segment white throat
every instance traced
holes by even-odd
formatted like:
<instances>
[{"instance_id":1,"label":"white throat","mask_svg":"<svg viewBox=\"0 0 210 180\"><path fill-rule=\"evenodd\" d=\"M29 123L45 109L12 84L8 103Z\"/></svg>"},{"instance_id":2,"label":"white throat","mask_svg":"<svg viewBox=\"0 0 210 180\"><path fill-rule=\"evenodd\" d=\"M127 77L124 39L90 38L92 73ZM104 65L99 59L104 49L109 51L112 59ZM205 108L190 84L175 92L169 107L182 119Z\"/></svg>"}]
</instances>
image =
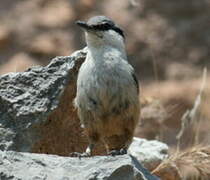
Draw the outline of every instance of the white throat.
<instances>
[{"instance_id":1,"label":"white throat","mask_svg":"<svg viewBox=\"0 0 210 180\"><path fill-rule=\"evenodd\" d=\"M92 59L98 61L102 61L112 57L115 58L122 58L126 60L127 59L126 54L124 40L120 35L113 31L104 31L106 32L101 32L98 34L96 34L86 33L86 40L89 51L89 57L90 55ZM103 37L101 38L100 39L100 34Z\"/></svg>"}]
</instances>

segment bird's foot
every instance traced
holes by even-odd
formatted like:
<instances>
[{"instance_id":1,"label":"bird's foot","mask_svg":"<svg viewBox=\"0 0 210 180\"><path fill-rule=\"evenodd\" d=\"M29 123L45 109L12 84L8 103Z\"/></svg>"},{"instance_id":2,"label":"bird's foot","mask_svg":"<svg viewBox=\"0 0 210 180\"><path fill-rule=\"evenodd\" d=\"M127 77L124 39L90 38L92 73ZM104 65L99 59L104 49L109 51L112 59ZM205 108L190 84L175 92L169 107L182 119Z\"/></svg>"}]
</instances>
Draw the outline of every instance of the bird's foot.
<instances>
[{"instance_id":1,"label":"bird's foot","mask_svg":"<svg viewBox=\"0 0 210 180\"><path fill-rule=\"evenodd\" d=\"M114 156L118 155L122 155L127 154L127 149L126 148L122 148L119 150L113 150L109 152L108 151L108 155Z\"/></svg>"},{"instance_id":2,"label":"bird's foot","mask_svg":"<svg viewBox=\"0 0 210 180\"><path fill-rule=\"evenodd\" d=\"M70 152L70 157L78 157L80 159L86 157L90 157L91 155L91 154L86 152L82 153L76 152L72 152L71 154Z\"/></svg>"}]
</instances>

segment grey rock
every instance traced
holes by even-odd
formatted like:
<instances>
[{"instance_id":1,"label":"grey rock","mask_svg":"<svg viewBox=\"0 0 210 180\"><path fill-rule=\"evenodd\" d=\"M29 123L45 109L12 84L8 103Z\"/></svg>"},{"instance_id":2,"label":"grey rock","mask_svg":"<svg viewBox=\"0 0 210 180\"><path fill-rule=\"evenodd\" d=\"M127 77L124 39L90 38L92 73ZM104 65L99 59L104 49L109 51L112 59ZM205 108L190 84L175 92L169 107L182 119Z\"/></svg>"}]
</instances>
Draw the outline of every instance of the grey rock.
<instances>
[{"instance_id":1,"label":"grey rock","mask_svg":"<svg viewBox=\"0 0 210 180\"><path fill-rule=\"evenodd\" d=\"M24 153L9 151L0 151L0 179L3 180L53 180L158 180L158 178L152 175L144 168L138 162L134 157L127 155L113 157L111 156L97 156L89 158L83 158L79 159L77 158L63 157L55 155L36 154L30 153Z\"/></svg>"},{"instance_id":2,"label":"grey rock","mask_svg":"<svg viewBox=\"0 0 210 180\"><path fill-rule=\"evenodd\" d=\"M34 67L24 72L18 73L11 73L1 76L0 77L0 146L0 150L11 150L27 152L31 152L32 147L36 141L38 141L40 137L40 133L37 125L45 122L50 113L58 107L59 101L63 93L65 88L70 81L76 82L77 73L78 69L85 58L86 54L86 49L76 52L70 56L61 57L57 57L52 60L50 64L45 67Z\"/></svg>"},{"instance_id":3,"label":"grey rock","mask_svg":"<svg viewBox=\"0 0 210 180\"><path fill-rule=\"evenodd\" d=\"M163 143L156 140L148 140L134 137L131 145L129 148L129 153L133 156L137 158L139 162L141 162L147 169L152 170L159 165L162 161L168 157L168 149L169 149L167 145Z\"/></svg>"}]
</instances>

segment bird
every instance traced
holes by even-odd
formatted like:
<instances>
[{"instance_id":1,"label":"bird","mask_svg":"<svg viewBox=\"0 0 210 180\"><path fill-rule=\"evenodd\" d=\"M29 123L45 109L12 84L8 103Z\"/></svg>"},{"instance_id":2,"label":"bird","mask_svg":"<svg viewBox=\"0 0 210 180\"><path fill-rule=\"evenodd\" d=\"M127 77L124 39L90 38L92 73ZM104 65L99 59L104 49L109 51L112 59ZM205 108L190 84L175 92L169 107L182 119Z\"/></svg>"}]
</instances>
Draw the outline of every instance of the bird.
<instances>
[{"instance_id":1,"label":"bird","mask_svg":"<svg viewBox=\"0 0 210 180\"><path fill-rule=\"evenodd\" d=\"M140 115L139 83L133 67L132 67L128 61L125 46L125 36L123 30L109 18L103 15L99 15L90 18L87 22L83 21L76 21L76 23L80 28L84 30L87 47L87 53L86 58L79 70L77 80L77 89L76 96L74 100L74 105L76 109L82 126L87 136L89 144L85 152L76 154L81 157L88 157L92 156L94 147L100 142L104 144L107 154L113 156L127 154L127 151L132 141L134 134Z\"/></svg>"}]
</instances>

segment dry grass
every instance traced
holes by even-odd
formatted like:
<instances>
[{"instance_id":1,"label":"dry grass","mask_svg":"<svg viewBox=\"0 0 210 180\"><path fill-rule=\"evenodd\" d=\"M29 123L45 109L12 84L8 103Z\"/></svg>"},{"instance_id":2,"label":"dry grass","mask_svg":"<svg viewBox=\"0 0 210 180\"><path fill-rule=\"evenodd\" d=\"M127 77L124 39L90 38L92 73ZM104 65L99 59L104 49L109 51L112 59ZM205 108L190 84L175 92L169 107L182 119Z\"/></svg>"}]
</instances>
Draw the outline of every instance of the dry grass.
<instances>
[{"instance_id":1,"label":"dry grass","mask_svg":"<svg viewBox=\"0 0 210 180\"><path fill-rule=\"evenodd\" d=\"M162 162L152 173L158 176L163 180L180 180L178 179L187 180L209 180L210 178L210 146L203 147L199 146L196 146L183 152L178 152L174 154L168 159Z\"/></svg>"},{"instance_id":2,"label":"dry grass","mask_svg":"<svg viewBox=\"0 0 210 180\"><path fill-rule=\"evenodd\" d=\"M177 143L177 147L179 150L180 146L180 142L183 135L186 129L192 124L196 124L197 126L197 128L194 136L195 136L194 140L196 141L193 143L197 144L198 142L199 137L200 119L198 118L199 116L200 108L202 101L203 96L205 87L206 86L207 78L207 70L205 67L203 71L202 83L198 94L196 98L193 106L192 109L186 111L183 115L181 119L181 128L177 136L176 137L178 141Z\"/></svg>"},{"instance_id":3,"label":"dry grass","mask_svg":"<svg viewBox=\"0 0 210 180\"><path fill-rule=\"evenodd\" d=\"M207 69L205 68L203 72L202 84L201 84L199 92L195 100L192 108L187 110L183 115L181 119L181 127L179 132L177 136L177 149L175 153L171 153L172 155L167 159L160 164L152 173L160 177L164 180L210 180L210 146L208 145L204 146L198 145L199 134L201 122L199 115L201 111L201 105L204 95L204 90L207 83ZM193 146L189 148L184 151L180 151L180 141L183 136L185 131L190 127L192 127L192 125L196 126L195 133L191 135L195 141Z\"/></svg>"}]
</instances>

